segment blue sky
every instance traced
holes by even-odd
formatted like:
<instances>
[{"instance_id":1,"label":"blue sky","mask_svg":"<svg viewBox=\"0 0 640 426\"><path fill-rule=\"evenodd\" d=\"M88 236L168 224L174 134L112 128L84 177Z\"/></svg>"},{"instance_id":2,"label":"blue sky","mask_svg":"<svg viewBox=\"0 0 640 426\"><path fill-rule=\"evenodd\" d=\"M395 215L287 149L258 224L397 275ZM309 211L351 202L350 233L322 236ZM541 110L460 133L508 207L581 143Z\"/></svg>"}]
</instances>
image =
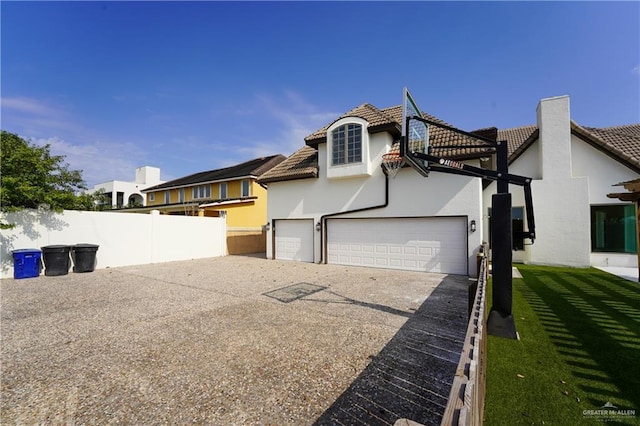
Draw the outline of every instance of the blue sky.
<instances>
[{"instance_id":1,"label":"blue sky","mask_svg":"<svg viewBox=\"0 0 640 426\"><path fill-rule=\"evenodd\" d=\"M572 118L582 125L600 127L640 122L640 2L93 2L1 2L1 128L40 144L50 143L53 154L64 155L72 169L81 169L88 185L110 180L133 180L135 168L146 164L159 167L165 180L273 154L289 155L304 144L304 137L365 101L381 108L401 104L402 87L407 86L422 109L466 131L489 126L508 128L535 123L537 102L542 98L570 94Z\"/></svg>"}]
</instances>

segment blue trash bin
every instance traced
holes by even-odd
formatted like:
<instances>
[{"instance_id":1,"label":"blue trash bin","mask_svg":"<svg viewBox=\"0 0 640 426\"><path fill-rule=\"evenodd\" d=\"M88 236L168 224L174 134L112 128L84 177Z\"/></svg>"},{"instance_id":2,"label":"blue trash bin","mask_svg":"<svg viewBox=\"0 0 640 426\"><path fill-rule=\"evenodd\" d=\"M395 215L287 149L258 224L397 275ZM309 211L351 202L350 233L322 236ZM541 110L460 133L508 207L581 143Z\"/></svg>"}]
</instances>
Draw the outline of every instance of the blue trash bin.
<instances>
[{"instance_id":1,"label":"blue trash bin","mask_svg":"<svg viewBox=\"0 0 640 426\"><path fill-rule=\"evenodd\" d=\"M20 249L12 251L14 263L14 278L18 279L38 277L40 275L41 267L41 250L37 249Z\"/></svg>"}]
</instances>

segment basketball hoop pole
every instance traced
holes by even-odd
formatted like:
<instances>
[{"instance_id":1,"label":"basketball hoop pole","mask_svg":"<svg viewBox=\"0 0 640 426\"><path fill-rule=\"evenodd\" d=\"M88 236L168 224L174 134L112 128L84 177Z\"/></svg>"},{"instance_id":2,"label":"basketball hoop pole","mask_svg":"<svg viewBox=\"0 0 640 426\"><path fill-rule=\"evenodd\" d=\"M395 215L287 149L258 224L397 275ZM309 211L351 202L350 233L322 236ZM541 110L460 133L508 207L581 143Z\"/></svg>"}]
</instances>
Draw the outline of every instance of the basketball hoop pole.
<instances>
[{"instance_id":1,"label":"basketball hoop pole","mask_svg":"<svg viewBox=\"0 0 640 426\"><path fill-rule=\"evenodd\" d=\"M506 338L517 339L518 337L512 311L513 295L512 283L513 279L512 258L513 235L512 224L512 199L509 190L509 180L498 179L497 184L497 193L492 196L491 230L493 291L492 296L492 307L487 320L487 332L492 335ZM508 176L508 155L506 142L496 145L497 171L504 176Z\"/></svg>"},{"instance_id":2,"label":"basketball hoop pole","mask_svg":"<svg viewBox=\"0 0 640 426\"><path fill-rule=\"evenodd\" d=\"M497 170L484 169L453 160L438 157L422 152L407 152L406 143L401 144L400 153L409 164L414 164L414 158L426 161L429 166L429 170L447 173L478 177L497 181L497 193L492 196L492 237L491 242L493 287L492 308L487 321L487 330L489 334L514 339L518 338L512 313L512 242L511 195L509 191L509 184L515 184L524 187L525 205L529 230L518 234L518 236L535 240L535 224L531 191L531 178L508 174L508 162L507 143L503 141L497 141L457 129L416 116L407 117L407 128L410 120L416 120L440 127L490 143L490 145L479 145L478 147L492 147L496 149L497 161Z\"/></svg>"}]
</instances>

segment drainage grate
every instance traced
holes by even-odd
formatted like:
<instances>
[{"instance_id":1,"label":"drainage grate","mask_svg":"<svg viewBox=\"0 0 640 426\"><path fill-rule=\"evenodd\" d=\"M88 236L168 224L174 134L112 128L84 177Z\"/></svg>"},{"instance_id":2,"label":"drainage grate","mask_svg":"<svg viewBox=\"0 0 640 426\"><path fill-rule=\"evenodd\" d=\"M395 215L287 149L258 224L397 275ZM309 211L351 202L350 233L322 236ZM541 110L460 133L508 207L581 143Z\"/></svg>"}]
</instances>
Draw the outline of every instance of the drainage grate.
<instances>
[{"instance_id":1,"label":"drainage grate","mask_svg":"<svg viewBox=\"0 0 640 426\"><path fill-rule=\"evenodd\" d=\"M327 287L306 283L298 283L292 285L264 293L263 295L269 297L276 299L284 303L288 303L323 290L327 288Z\"/></svg>"}]
</instances>

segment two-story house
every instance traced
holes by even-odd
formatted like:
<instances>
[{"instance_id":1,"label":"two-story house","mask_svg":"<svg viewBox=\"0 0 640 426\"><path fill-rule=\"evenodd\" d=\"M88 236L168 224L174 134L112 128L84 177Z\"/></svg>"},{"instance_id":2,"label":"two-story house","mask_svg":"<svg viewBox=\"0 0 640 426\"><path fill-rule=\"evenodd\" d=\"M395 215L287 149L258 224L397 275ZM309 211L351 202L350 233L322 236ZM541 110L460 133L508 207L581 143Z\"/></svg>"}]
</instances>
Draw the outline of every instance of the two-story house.
<instances>
[{"instance_id":1,"label":"two-story house","mask_svg":"<svg viewBox=\"0 0 640 426\"><path fill-rule=\"evenodd\" d=\"M160 169L155 167L145 166L135 169L135 180L132 182L114 180L97 184L93 188L91 192L103 191L105 199L105 204L111 208L116 209L131 207L146 206L146 199L143 195L142 190L146 188L160 184L164 182L160 178Z\"/></svg>"},{"instance_id":2,"label":"two-story house","mask_svg":"<svg viewBox=\"0 0 640 426\"><path fill-rule=\"evenodd\" d=\"M427 179L406 165L393 180L381 168L382 156L392 150L400 135L402 119L401 107L380 109L370 104L362 104L305 138L305 146L260 178L260 183L269 184L267 258L471 275L475 275L475 258L479 245L490 238L491 197L496 191L496 184L473 177L431 172ZM509 142L509 173L531 177L537 236L533 246L514 239L514 261L575 266L636 266L636 256L634 204L610 199L607 194L615 191L612 185L637 178L640 171L640 124L603 128L584 127L571 120L568 96L540 100L537 111L537 125L497 131L498 140ZM447 150L447 146L473 144L472 140L460 140L456 134L437 127L429 127L430 146L439 151L438 155L485 168L495 163L494 154ZM509 185L513 198L512 220L515 231L527 221L522 188ZM424 118L436 119L423 113Z\"/></svg>"},{"instance_id":3,"label":"two-story house","mask_svg":"<svg viewBox=\"0 0 640 426\"><path fill-rule=\"evenodd\" d=\"M269 185L269 229L267 237L267 257L276 259L470 275L476 275L476 256L482 241L482 181L474 177L436 173L424 178L413 169L403 168L393 180L381 167L383 155L392 150L401 135L402 110L400 106L380 109L370 104L362 104L305 138L306 145L258 180ZM486 153L460 149L446 149L446 145L462 144L475 145L476 141L444 129L434 128L430 133L433 145L439 146L448 157L479 166Z\"/></svg>"},{"instance_id":4,"label":"two-story house","mask_svg":"<svg viewBox=\"0 0 640 426\"><path fill-rule=\"evenodd\" d=\"M226 217L227 225L227 245L229 254L264 252L266 248L264 228L267 218L267 191L265 186L258 183L258 178L285 159L281 154L253 159L230 167L196 173L144 189L146 197L146 210L157 210L164 214L221 217Z\"/></svg>"}]
</instances>

